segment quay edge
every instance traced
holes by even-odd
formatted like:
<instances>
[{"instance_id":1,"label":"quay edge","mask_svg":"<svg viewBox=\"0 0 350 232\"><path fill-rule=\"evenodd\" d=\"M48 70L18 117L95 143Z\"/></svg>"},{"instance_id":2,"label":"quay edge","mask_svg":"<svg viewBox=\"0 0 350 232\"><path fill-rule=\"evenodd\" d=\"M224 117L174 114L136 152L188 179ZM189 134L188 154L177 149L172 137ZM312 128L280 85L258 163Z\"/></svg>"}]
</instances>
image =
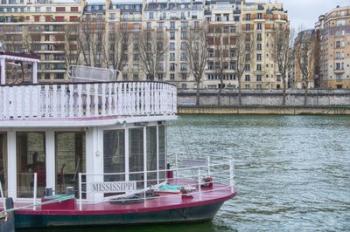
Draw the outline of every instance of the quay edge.
<instances>
[{"instance_id":1,"label":"quay edge","mask_svg":"<svg viewBox=\"0 0 350 232\"><path fill-rule=\"evenodd\" d=\"M315 107L309 106L305 107L287 106L243 106L239 107L235 106L221 106L223 107L215 106L178 106L178 115L350 115L350 107L333 106L325 107Z\"/></svg>"}]
</instances>

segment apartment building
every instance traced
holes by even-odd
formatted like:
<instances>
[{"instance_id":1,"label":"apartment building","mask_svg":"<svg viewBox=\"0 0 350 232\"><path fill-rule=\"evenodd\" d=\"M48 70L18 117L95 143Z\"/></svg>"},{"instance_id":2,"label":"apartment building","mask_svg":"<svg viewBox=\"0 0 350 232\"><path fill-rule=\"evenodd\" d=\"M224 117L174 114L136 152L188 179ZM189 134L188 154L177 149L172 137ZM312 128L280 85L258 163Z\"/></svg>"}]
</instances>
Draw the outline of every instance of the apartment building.
<instances>
[{"instance_id":1,"label":"apartment building","mask_svg":"<svg viewBox=\"0 0 350 232\"><path fill-rule=\"evenodd\" d=\"M33 51L39 55L41 60L38 69L38 77L40 81L64 80L66 71L66 47L67 41L66 34L67 26L73 27L79 24L80 19L83 6L83 2L68 0L2 0L0 3L0 40L4 45L5 49L9 51L24 51L28 52ZM72 31L71 37L74 36Z\"/></svg>"},{"instance_id":2,"label":"apartment building","mask_svg":"<svg viewBox=\"0 0 350 232\"><path fill-rule=\"evenodd\" d=\"M282 88L282 82L275 63L273 39L274 30L280 25L289 26L288 17L281 4L273 3L247 3L241 0L83 0L7 0L2 0L0 6L0 30L5 36L0 36L7 49L15 51L32 50L39 54L42 62L39 68L39 80L43 81L62 80L67 80L67 66L79 64L120 70L118 80L157 80L171 82L182 88L196 88L196 83L189 65L186 43L193 30L206 27L208 35L208 59L206 68L200 84L200 88L238 87L237 68L237 39L242 31L250 35L253 49L246 56L245 72L241 79L243 88L266 89ZM155 49L147 52L142 52L145 36L153 39ZM149 53L161 52L154 63L158 63L152 72L149 68ZM209 40L220 41L220 46L209 44ZM218 63L218 50L223 50L220 54L225 57ZM19 45L13 47L14 41ZM160 52L159 46L165 51ZM31 46L22 46L27 43ZM152 44L151 40L146 44Z\"/></svg>"},{"instance_id":3,"label":"apartment building","mask_svg":"<svg viewBox=\"0 0 350 232\"><path fill-rule=\"evenodd\" d=\"M238 35L237 31L239 31L241 9L241 1L230 0L222 1L214 0L207 5L205 11L205 18L209 25L208 38L208 62L203 81L203 88L227 88L225 87L236 88L238 84L236 73L236 46L235 42Z\"/></svg>"},{"instance_id":4,"label":"apartment building","mask_svg":"<svg viewBox=\"0 0 350 232\"><path fill-rule=\"evenodd\" d=\"M299 32L295 40L294 47L294 59L293 63L294 63L293 67L294 71L293 83L294 88L302 89L309 88L315 88L317 83L318 69L318 54L317 56L318 50L318 44L319 44L317 32L313 29L310 29Z\"/></svg>"},{"instance_id":5,"label":"apartment building","mask_svg":"<svg viewBox=\"0 0 350 232\"><path fill-rule=\"evenodd\" d=\"M288 13L283 9L283 5L280 3L248 3L242 4L241 23L241 29L252 35L254 48L251 52L250 58L246 68L242 84L242 87L256 89L278 89L283 87L281 76L279 72L276 60L276 48L275 33L277 28L289 28Z\"/></svg>"},{"instance_id":6,"label":"apartment building","mask_svg":"<svg viewBox=\"0 0 350 232\"><path fill-rule=\"evenodd\" d=\"M190 70L188 63L186 47L186 42L192 29L200 26L204 20L204 11L205 3L201 0L156 0L158 1L148 0L145 4L143 15L143 28L147 31L157 31L157 33L165 33L165 38L163 42L168 44L164 46L168 49L161 60L157 78L155 79L171 82L182 88L191 88L195 86L195 82Z\"/></svg>"},{"instance_id":7,"label":"apartment building","mask_svg":"<svg viewBox=\"0 0 350 232\"><path fill-rule=\"evenodd\" d=\"M320 86L323 88L334 88L332 89L350 88L350 6L342 7L338 7L325 14L320 16L319 20L316 24L315 29L319 34L320 44L320 62L319 66L320 76Z\"/></svg>"}]
</instances>

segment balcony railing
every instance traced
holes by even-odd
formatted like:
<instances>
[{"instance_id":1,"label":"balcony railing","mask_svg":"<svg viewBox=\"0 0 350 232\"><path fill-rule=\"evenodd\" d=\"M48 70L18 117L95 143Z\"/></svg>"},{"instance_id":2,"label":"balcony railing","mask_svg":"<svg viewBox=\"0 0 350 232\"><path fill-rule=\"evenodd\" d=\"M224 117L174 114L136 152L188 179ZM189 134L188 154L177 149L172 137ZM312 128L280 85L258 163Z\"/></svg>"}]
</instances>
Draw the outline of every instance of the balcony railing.
<instances>
[{"instance_id":1,"label":"balcony railing","mask_svg":"<svg viewBox=\"0 0 350 232\"><path fill-rule=\"evenodd\" d=\"M79 83L59 84L37 85L7 86L0 86L0 120L19 120L42 119L95 119L107 117L130 116L150 116L173 115L176 113L176 87L167 83L151 82L91 82L87 83Z\"/></svg>"}]
</instances>

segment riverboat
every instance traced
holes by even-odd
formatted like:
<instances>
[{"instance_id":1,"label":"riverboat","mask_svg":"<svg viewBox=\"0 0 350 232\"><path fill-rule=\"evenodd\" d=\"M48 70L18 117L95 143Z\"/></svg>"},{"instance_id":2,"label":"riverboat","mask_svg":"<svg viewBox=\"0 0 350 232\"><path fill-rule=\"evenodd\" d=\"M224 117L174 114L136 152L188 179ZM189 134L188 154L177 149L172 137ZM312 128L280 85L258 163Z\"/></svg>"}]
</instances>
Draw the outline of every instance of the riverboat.
<instances>
[{"instance_id":1,"label":"riverboat","mask_svg":"<svg viewBox=\"0 0 350 232\"><path fill-rule=\"evenodd\" d=\"M189 222L211 220L224 202L235 197L233 161L229 160L208 158L201 159L194 155L193 162L188 159L181 161L180 156L167 154L167 127L169 122L176 119L177 101L176 87L168 83L156 82L117 82L114 71L84 67L73 67L70 72L71 78L69 82L61 83L39 83L37 74L39 59L32 55L7 53L3 52L0 55L1 76L0 95L0 175L3 202L8 198L12 198L15 206L11 209L3 207L2 213L14 211L16 228L39 228L55 226L78 226L159 223ZM22 72L24 68L32 70L29 77L11 78L6 68L20 64Z\"/></svg>"}]
</instances>

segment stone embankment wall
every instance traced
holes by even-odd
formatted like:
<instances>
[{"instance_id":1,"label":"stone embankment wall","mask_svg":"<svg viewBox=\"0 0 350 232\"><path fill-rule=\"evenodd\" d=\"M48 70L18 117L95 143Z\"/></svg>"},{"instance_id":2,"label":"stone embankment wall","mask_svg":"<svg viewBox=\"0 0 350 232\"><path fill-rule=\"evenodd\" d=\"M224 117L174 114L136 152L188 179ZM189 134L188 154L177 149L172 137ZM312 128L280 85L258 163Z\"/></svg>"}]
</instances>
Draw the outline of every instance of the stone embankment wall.
<instances>
[{"instance_id":1,"label":"stone embankment wall","mask_svg":"<svg viewBox=\"0 0 350 232\"><path fill-rule=\"evenodd\" d=\"M284 114L288 115L309 114L350 115L350 90L309 90L307 97L307 105L304 105L305 98L305 94L304 90L287 90L286 101L286 105L283 106L283 94L282 90L242 90L242 105L239 107L238 90L228 90L224 89L222 93L221 98L221 106L218 105L218 94L217 90L200 90L200 107L196 106L196 90L178 90L178 99L179 113L182 114Z\"/></svg>"}]
</instances>

